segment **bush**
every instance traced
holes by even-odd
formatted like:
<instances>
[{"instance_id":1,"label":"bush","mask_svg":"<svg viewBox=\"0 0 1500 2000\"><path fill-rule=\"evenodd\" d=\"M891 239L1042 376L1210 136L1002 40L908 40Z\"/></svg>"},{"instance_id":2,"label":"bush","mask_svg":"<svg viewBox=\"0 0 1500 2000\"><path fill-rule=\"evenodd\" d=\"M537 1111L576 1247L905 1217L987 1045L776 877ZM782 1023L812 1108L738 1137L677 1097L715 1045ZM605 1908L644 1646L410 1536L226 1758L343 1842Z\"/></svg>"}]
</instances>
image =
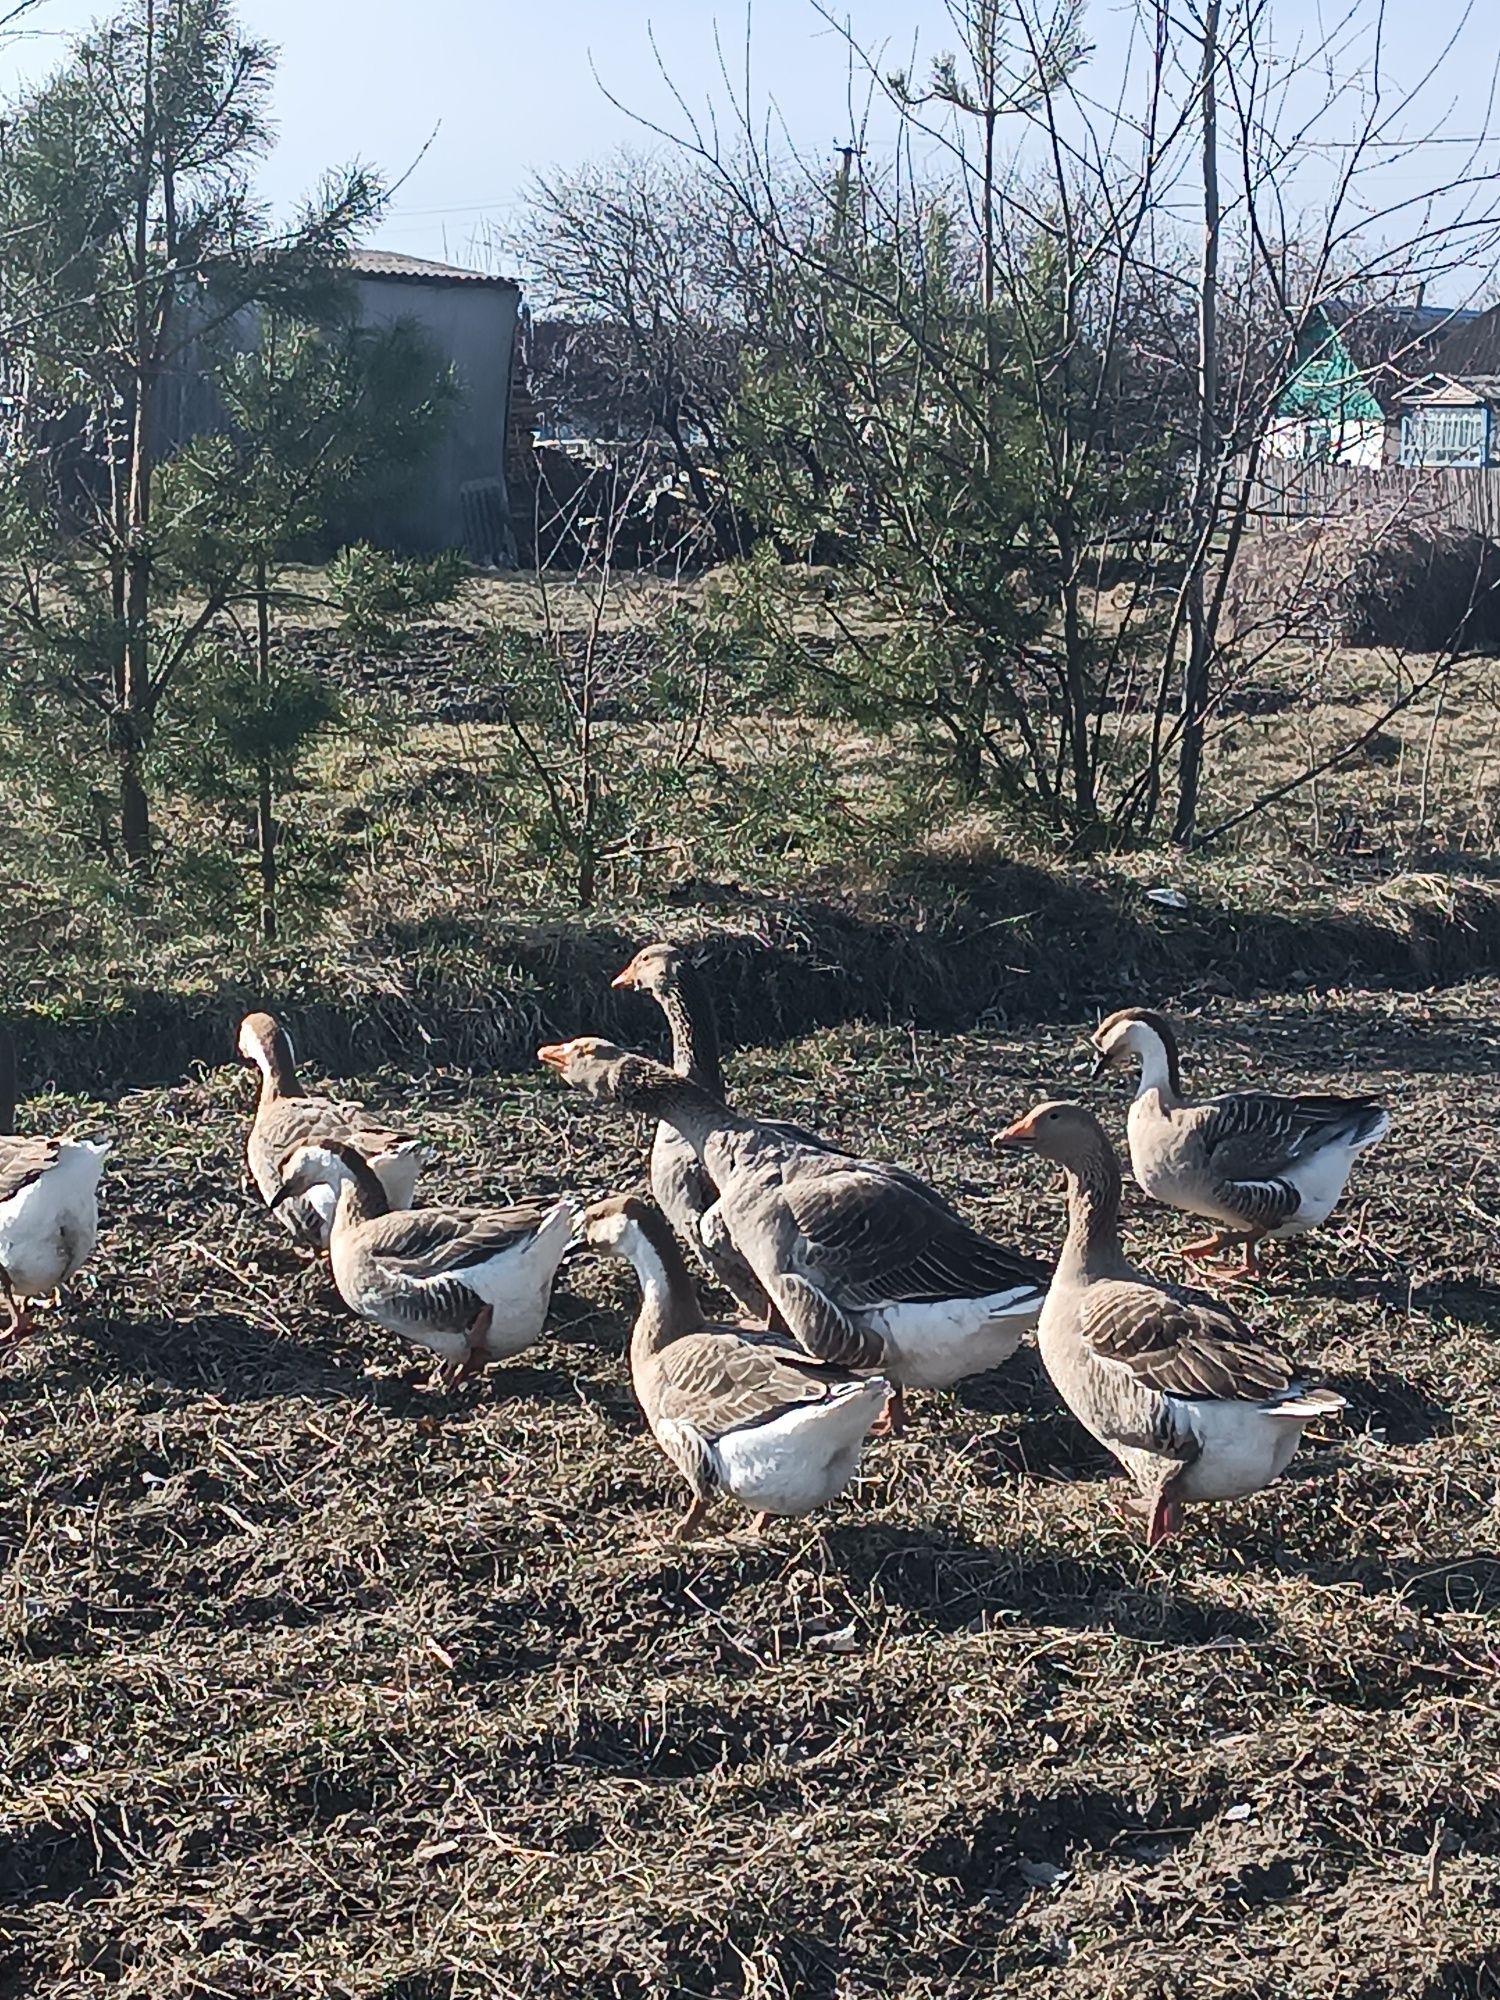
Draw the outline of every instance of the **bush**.
<instances>
[{"instance_id":1,"label":"bush","mask_svg":"<svg viewBox=\"0 0 1500 2000\"><path fill-rule=\"evenodd\" d=\"M450 602L464 582L469 566L461 551L449 549L427 559L397 556L358 542L342 550L327 569L330 597L341 613L341 628L355 640L383 646L398 644L403 628L415 619Z\"/></svg>"}]
</instances>

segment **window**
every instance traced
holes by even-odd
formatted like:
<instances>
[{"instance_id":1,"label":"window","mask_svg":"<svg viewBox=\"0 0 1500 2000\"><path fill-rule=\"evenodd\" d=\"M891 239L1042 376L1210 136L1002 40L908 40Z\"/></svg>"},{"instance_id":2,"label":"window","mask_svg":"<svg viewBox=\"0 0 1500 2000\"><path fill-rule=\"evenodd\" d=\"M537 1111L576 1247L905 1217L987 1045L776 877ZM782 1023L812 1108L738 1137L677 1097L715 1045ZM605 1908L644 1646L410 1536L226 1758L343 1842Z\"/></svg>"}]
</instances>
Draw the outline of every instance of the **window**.
<instances>
[{"instance_id":1,"label":"window","mask_svg":"<svg viewBox=\"0 0 1500 2000\"><path fill-rule=\"evenodd\" d=\"M1428 407L1407 411L1402 418L1400 463L1410 466L1484 466L1488 455L1489 413L1487 407Z\"/></svg>"}]
</instances>

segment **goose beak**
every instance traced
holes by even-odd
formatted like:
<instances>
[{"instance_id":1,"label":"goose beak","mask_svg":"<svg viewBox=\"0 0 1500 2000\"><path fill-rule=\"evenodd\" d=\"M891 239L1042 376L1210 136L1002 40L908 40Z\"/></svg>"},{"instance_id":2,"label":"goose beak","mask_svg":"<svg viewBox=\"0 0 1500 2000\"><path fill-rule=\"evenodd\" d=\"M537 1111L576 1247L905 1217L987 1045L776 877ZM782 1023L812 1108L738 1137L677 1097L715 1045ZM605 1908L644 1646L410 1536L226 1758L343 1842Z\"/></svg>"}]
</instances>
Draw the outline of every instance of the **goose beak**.
<instances>
[{"instance_id":1,"label":"goose beak","mask_svg":"<svg viewBox=\"0 0 1500 2000\"><path fill-rule=\"evenodd\" d=\"M1089 1078L1091 1082L1096 1080L1110 1068L1110 1058L1103 1052L1093 1049L1093 1059L1089 1072Z\"/></svg>"},{"instance_id":2,"label":"goose beak","mask_svg":"<svg viewBox=\"0 0 1500 2000\"><path fill-rule=\"evenodd\" d=\"M289 1182L283 1182L270 1198L267 1205L269 1209L274 1210L280 1206L283 1202L292 1197L295 1191Z\"/></svg>"},{"instance_id":3,"label":"goose beak","mask_svg":"<svg viewBox=\"0 0 1500 2000\"><path fill-rule=\"evenodd\" d=\"M615 989L633 989L637 983L633 964L628 965L610 981L611 987Z\"/></svg>"},{"instance_id":4,"label":"goose beak","mask_svg":"<svg viewBox=\"0 0 1500 2000\"><path fill-rule=\"evenodd\" d=\"M1034 1141L1034 1128L1029 1113L1005 1128L997 1137L995 1143L998 1148L1016 1150L1027 1150Z\"/></svg>"},{"instance_id":5,"label":"goose beak","mask_svg":"<svg viewBox=\"0 0 1500 2000\"><path fill-rule=\"evenodd\" d=\"M538 1060L544 1065L560 1073L565 1068L568 1058L568 1044L551 1044L540 1047L537 1052Z\"/></svg>"}]
</instances>

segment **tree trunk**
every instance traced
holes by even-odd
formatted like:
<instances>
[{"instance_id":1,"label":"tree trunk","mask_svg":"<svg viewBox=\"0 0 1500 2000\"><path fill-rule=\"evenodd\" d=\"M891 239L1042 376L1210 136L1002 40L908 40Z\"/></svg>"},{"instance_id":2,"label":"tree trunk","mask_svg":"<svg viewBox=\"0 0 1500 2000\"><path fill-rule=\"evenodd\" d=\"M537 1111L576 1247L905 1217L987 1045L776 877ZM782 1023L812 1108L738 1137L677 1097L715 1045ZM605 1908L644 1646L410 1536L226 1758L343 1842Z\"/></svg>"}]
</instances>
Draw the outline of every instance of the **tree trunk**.
<instances>
[{"instance_id":1,"label":"tree trunk","mask_svg":"<svg viewBox=\"0 0 1500 2000\"><path fill-rule=\"evenodd\" d=\"M1216 318L1218 258L1221 216L1218 174L1216 78L1220 0L1205 0L1202 26L1201 111L1204 228L1198 308L1197 434L1190 531L1190 570L1186 591L1188 650L1182 690L1182 724L1177 806L1173 831L1174 843L1189 848L1194 839L1202 774L1204 728L1210 692L1210 658L1214 636L1206 605L1205 576L1209 561L1219 441L1217 429L1218 351Z\"/></svg>"},{"instance_id":2,"label":"tree trunk","mask_svg":"<svg viewBox=\"0 0 1500 2000\"><path fill-rule=\"evenodd\" d=\"M132 869L144 867L150 860L152 849L152 831L148 796L143 781L140 745L130 738L122 742L119 754L119 787L121 844L127 863Z\"/></svg>"},{"instance_id":3,"label":"tree trunk","mask_svg":"<svg viewBox=\"0 0 1500 2000\"><path fill-rule=\"evenodd\" d=\"M1081 561L1070 502L1065 499L1059 511L1055 530L1061 579L1059 591L1063 650L1063 727L1066 737L1073 815L1077 824L1085 825L1097 817L1088 644L1080 608L1078 578ZM1058 791L1062 790L1059 770Z\"/></svg>"},{"instance_id":4,"label":"tree trunk","mask_svg":"<svg viewBox=\"0 0 1500 2000\"><path fill-rule=\"evenodd\" d=\"M256 837L260 888L259 917L261 939L269 943L275 942L278 934L277 884L277 846L278 830L274 814L274 790L272 764L269 755L263 749L257 759ZM254 577L257 625L256 680L263 695L272 681L267 570L263 559L256 562Z\"/></svg>"},{"instance_id":5,"label":"tree trunk","mask_svg":"<svg viewBox=\"0 0 1500 2000\"><path fill-rule=\"evenodd\" d=\"M153 847L149 801L144 782L144 754L149 740L152 702L149 669L150 553L132 521L132 543L126 557L126 605L121 703L119 718L121 834L127 865L133 870L149 867Z\"/></svg>"},{"instance_id":6,"label":"tree trunk","mask_svg":"<svg viewBox=\"0 0 1500 2000\"><path fill-rule=\"evenodd\" d=\"M144 870L152 858L152 830L142 765L150 734L153 703L150 672L151 551L149 542L154 411L158 342L150 277L152 184L155 161L154 43L155 39L155 0L147 0L145 15L144 97L142 102L131 275L133 298L132 408L124 558L125 626L119 688L121 763L121 834L128 867Z\"/></svg>"}]
</instances>

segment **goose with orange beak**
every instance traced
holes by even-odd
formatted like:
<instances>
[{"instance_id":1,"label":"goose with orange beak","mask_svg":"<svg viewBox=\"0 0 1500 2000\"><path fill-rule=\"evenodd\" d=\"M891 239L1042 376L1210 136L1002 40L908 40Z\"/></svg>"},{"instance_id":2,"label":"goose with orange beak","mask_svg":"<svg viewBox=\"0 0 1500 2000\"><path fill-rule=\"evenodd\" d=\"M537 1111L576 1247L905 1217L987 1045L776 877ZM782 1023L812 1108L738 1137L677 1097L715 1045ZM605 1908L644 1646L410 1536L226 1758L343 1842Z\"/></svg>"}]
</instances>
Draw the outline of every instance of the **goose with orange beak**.
<instances>
[{"instance_id":1,"label":"goose with orange beak","mask_svg":"<svg viewBox=\"0 0 1500 2000\"><path fill-rule=\"evenodd\" d=\"M1117 1458L1135 1484L1152 1547L1180 1529L1184 1503L1239 1499L1265 1488L1287 1468L1308 1425L1342 1410L1345 1399L1330 1389L1307 1386L1288 1363L1240 1319L1207 1294L1156 1283L1134 1268L1123 1251L1119 1227L1121 1171L1113 1146L1093 1113L1079 1104L1047 1101L1002 1132L999 1146L1030 1152L1061 1167L1067 1180L1068 1231L1038 1323L1038 1345L1055 1388L1084 1427Z\"/></svg>"},{"instance_id":2,"label":"goose with orange beak","mask_svg":"<svg viewBox=\"0 0 1500 2000\"><path fill-rule=\"evenodd\" d=\"M665 1120L692 1145L720 1193L705 1225L721 1231L748 1262L773 1305L778 1323L813 1358L843 1367L876 1370L895 1386L944 1387L1003 1363L1036 1320L1046 1293L1046 1268L981 1236L920 1182L858 1159L792 1141L768 1125L734 1112L703 1087L648 1059L590 1036L541 1048L538 1058L570 1085L598 1099Z\"/></svg>"},{"instance_id":3,"label":"goose with orange beak","mask_svg":"<svg viewBox=\"0 0 1500 2000\"><path fill-rule=\"evenodd\" d=\"M720 1192L691 1143L667 1120L659 1120L653 1138L649 1169L651 1190L657 1206L709 1276L730 1293L751 1317L770 1325L775 1309L751 1266L722 1229L716 1211ZM612 981L612 987L641 993L656 1002L665 1017L671 1036L671 1069L727 1103L717 1021L707 985L686 951L665 941L644 946ZM814 1132L787 1120L760 1120L763 1130L813 1151L839 1154L842 1150ZM885 1165L881 1171L898 1180L911 1182L922 1197L943 1200L935 1191L899 1168Z\"/></svg>"}]
</instances>

